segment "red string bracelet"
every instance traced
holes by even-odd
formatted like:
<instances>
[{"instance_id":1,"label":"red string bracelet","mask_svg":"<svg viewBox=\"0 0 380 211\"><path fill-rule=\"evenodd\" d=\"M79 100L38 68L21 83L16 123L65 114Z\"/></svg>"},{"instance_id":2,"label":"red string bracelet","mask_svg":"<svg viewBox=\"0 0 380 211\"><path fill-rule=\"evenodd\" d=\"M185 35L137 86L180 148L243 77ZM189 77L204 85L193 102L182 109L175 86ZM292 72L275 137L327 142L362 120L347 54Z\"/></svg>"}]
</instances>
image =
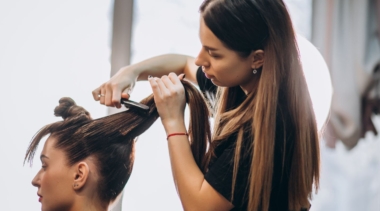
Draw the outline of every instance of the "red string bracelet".
<instances>
[{"instance_id":1,"label":"red string bracelet","mask_svg":"<svg viewBox=\"0 0 380 211\"><path fill-rule=\"evenodd\" d=\"M188 136L188 133L172 133L167 136L167 139L168 141L169 137L179 135L184 135Z\"/></svg>"}]
</instances>

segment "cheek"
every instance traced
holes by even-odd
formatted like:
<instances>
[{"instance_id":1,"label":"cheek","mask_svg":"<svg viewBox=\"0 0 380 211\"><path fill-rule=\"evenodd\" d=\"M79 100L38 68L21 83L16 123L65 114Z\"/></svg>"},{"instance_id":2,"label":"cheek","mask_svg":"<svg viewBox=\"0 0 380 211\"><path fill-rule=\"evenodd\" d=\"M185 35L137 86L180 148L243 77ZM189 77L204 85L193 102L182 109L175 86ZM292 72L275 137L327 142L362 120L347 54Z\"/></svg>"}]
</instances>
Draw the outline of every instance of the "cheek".
<instances>
[{"instance_id":1,"label":"cheek","mask_svg":"<svg viewBox=\"0 0 380 211\"><path fill-rule=\"evenodd\" d=\"M222 62L218 62L214 63L213 69L213 73L214 73L216 78L221 82L225 83L226 86L234 86L238 85L244 80L245 80L251 76L249 73L250 73L245 65L231 61L220 61Z\"/></svg>"},{"instance_id":2,"label":"cheek","mask_svg":"<svg viewBox=\"0 0 380 211\"><path fill-rule=\"evenodd\" d=\"M61 169L51 169L50 171L46 171L44 175L41 178L41 194L43 195L42 204L42 210L67 210L63 208L70 206L73 201L74 192L71 187L70 181L68 178L68 172L64 173Z\"/></svg>"},{"instance_id":3,"label":"cheek","mask_svg":"<svg viewBox=\"0 0 380 211\"><path fill-rule=\"evenodd\" d=\"M232 76L233 76L234 72L234 68L232 64L226 60L218 60L214 62L212 66L213 72L213 74L217 77L221 79L227 77L228 78Z\"/></svg>"}]
</instances>

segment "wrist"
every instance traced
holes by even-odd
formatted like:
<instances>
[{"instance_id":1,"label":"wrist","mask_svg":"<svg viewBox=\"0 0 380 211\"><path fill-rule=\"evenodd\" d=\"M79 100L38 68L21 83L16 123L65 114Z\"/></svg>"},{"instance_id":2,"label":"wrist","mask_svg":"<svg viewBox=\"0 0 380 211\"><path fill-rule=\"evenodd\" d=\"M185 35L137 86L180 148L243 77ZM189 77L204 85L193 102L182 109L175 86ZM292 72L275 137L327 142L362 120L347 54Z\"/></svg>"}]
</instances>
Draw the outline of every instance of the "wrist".
<instances>
[{"instance_id":1,"label":"wrist","mask_svg":"<svg viewBox=\"0 0 380 211\"><path fill-rule=\"evenodd\" d=\"M141 67L140 69L138 65L131 65L133 66L129 66L127 71L133 72L132 73L135 77L137 81L146 80L147 80L147 77L143 78L142 76L143 74L143 70Z\"/></svg>"},{"instance_id":2,"label":"wrist","mask_svg":"<svg viewBox=\"0 0 380 211\"><path fill-rule=\"evenodd\" d=\"M164 121L162 122L165 129L166 134L168 135L174 133L187 133L187 130L185 125L184 120L179 120L180 119L176 120Z\"/></svg>"},{"instance_id":3,"label":"wrist","mask_svg":"<svg viewBox=\"0 0 380 211\"><path fill-rule=\"evenodd\" d=\"M167 139L168 141L170 137L177 136L186 136L186 138L189 134L186 132L179 132L177 133L171 133L167 135Z\"/></svg>"},{"instance_id":4,"label":"wrist","mask_svg":"<svg viewBox=\"0 0 380 211\"><path fill-rule=\"evenodd\" d=\"M129 65L131 66L125 66L120 69L120 70L116 73L122 77L125 77L132 78L136 81L139 77L140 72L139 68L134 65Z\"/></svg>"}]
</instances>

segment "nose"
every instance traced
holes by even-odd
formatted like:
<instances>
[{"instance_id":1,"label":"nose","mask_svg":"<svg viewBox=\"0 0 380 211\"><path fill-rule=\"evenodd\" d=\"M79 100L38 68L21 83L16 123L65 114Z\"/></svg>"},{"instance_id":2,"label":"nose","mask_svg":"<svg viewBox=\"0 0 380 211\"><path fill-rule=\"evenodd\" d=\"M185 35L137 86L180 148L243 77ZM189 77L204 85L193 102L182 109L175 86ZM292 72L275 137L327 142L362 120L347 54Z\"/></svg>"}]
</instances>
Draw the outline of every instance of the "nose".
<instances>
[{"instance_id":1,"label":"nose","mask_svg":"<svg viewBox=\"0 0 380 211\"><path fill-rule=\"evenodd\" d=\"M206 51L202 48L199 53L195 60L195 64L198 66L203 66L208 67L210 64L208 60L207 55L204 54L208 52L204 52Z\"/></svg>"},{"instance_id":2,"label":"nose","mask_svg":"<svg viewBox=\"0 0 380 211\"><path fill-rule=\"evenodd\" d=\"M33 186L38 187L40 186L40 182L39 171L34 178L33 177L32 184Z\"/></svg>"}]
</instances>

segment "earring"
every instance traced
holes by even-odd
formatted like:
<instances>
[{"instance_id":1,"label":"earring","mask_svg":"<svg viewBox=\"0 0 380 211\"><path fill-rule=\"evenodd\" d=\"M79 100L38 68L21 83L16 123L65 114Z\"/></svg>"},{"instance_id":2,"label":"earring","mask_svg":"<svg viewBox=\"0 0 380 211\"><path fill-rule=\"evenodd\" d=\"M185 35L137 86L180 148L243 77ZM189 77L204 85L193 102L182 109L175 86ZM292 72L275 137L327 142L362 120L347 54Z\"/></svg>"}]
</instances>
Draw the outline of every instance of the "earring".
<instances>
[{"instance_id":1,"label":"earring","mask_svg":"<svg viewBox=\"0 0 380 211\"><path fill-rule=\"evenodd\" d=\"M73 187L77 187L79 185L75 184L74 183Z\"/></svg>"},{"instance_id":2,"label":"earring","mask_svg":"<svg viewBox=\"0 0 380 211\"><path fill-rule=\"evenodd\" d=\"M257 71L255 67L252 71L253 74L257 74Z\"/></svg>"}]
</instances>

